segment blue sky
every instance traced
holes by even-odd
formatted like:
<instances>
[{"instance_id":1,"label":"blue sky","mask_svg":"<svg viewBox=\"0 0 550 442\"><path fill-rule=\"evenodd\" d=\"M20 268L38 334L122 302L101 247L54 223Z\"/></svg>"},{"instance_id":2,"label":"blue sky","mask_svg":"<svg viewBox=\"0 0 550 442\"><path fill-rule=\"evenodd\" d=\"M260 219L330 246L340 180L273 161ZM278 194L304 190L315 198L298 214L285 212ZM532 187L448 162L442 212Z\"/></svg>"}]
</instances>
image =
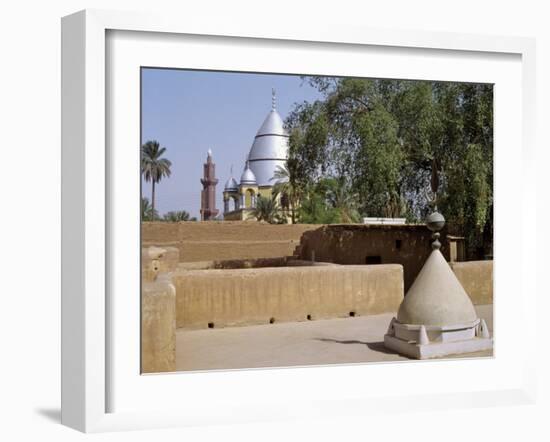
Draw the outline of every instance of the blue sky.
<instances>
[{"instance_id":1,"label":"blue sky","mask_svg":"<svg viewBox=\"0 0 550 442\"><path fill-rule=\"evenodd\" d=\"M163 179L156 187L156 207L161 215L171 210L184 210L199 218L202 166L206 158L208 148L212 149L218 179L217 192L217 209L223 210L222 197L223 187L230 174L230 168L233 163L234 177L239 180L245 160L256 133L271 108L271 89L275 88L277 96L277 108L284 121L295 102L312 101L321 96L317 91L302 81L299 76L289 75L213 72L147 68L142 70L142 143L154 139L167 149L166 156L172 163L172 175ZM143 196L151 199L151 183L142 182Z\"/></svg>"}]
</instances>

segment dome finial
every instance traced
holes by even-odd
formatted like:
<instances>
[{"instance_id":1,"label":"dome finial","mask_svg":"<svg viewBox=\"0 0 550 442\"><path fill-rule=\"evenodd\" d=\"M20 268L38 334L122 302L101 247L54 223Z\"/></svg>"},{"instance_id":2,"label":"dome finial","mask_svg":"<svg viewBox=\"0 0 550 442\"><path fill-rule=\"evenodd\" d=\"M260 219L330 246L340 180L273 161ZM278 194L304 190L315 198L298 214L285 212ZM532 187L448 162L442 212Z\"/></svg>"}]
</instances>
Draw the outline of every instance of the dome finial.
<instances>
[{"instance_id":1,"label":"dome finial","mask_svg":"<svg viewBox=\"0 0 550 442\"><path fill-rule=\"evenodd\" d=\"M274 88L272 88L272 110L275 110L276 108L276 92Z\"/></svg>"},{"instance_id":2,"label":"dome finial","mask_svg":"<svg viewBox=\"0 0 550 442\"><path fill-rule=\"evenodd\" d=\"M433 208L431 213L428 216L426 220L426 224L429 230L433 231L432 238L433 239L432 246L432 250L438 250L441 248L441 244L439 240L440 236L439 231L445 226L445 219L443 215L438 212L437 203L437 193L439 185L439 178L438 171L441 167L438 161L435 157L432 161L431 182L432 199L428 202Z\"/></svg>"},{"instance_id":3,"label":"dome finial","mask_svg":"<svg viewBox=\"0 0 550 442\"><path fill-rule=\"evenodd\" d=\"M230 177L233 177L233 164L231 164L230 169Z\"/></svg>"}]
</instances>

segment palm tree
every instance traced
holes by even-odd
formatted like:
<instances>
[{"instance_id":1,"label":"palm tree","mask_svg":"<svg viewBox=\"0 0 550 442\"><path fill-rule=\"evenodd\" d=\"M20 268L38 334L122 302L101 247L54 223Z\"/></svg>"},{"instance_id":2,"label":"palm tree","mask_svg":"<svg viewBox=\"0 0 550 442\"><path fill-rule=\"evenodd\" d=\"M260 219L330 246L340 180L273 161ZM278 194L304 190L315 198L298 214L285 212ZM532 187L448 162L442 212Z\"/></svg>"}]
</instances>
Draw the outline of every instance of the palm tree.
<instances>
[{"instance_id":1,"label":"palm tree","mask_svg":"<svg viewBox=\"0 0 550 442\"><path fill-rule=\"evenodd\" d=\"M275 194L281 194L282 197L288 198L288 202L290 207L292 224L296 224L296 210L303 195L302 186L298 183L294 176L290 171L288 159L283 167L278 165L271 180L277 180L273 188Z\"/></svg>"},{"instance_id":2,"label":"palm tree","mask_svg":"<svg viewBox=\"0 0 550 442\"><path fill-rule=\"evenodd\" d=\"M166 213L163 217L165 221L174 222L186 221L190 221L190 215L187 211L183 210L181 211L171 211Z\"/></svg>"},{"instance_id":3,"label":"palm tree","mask_svg":"<svg viewBox=\"0 0 550 442\"><path fill-rule=\"evenodd\" d=\"M151 201L152 213L155 213L155 184L161 181L162 177L169 177L171 173L171 162L165 158L161 158L166 151L166 147L160 147L159 143L155 140L147 141L141 148L141 171L146 182L152 181L152 190Z\"/></svg>"},{"instance_id":4,"label":"palm tree","mask_svg":"<svg viewBox=\"0 0 550 442\"><path fill-rule=\"evenodd\" d=\"M141 201L141 218L143 221L148 220L152 221L156 219L158 219L158 214L155 209L154 213L148 199L142 196Z\"/></svg>"},{"instance_id":5,"label":"palm tree","mask_svg":"<svg viewBox=\"0 0 550 442\"><path fill-rule=\"evenodd\" d=\"M271 224L278 222L277 218L279 213L279 208L275 196L269 198L258 195L256 202L256 206L251 214L259 221L265 221Z\"/></svg>"},{"instance_id":6,"label":"palm tree","mask_svg":"<svg viewBox=\"0 0 550 442\"><path fill-rule=\"evenodd\" d=\"M360 217L357 207L358 195L351 192L350 187L346 185L344 179L333 179L328 181L328 186L327 197L330 203L339 213L340 223L355 223L360 222Z\"/></svg>"},{"instance_id":7,"label":"palm tree","mask_svg":"<svg viewBox=\"0 0 550 442\"><path fill-rule=\"evenodd\" d=\"M383 208L384 216L394 218L406 216L407 210L407 205L405 200L397 191L392 191L386 195L387 200L385 205ZM434 197L432 204L435 204L435 199Z\"/></svg>"}]
</instances>

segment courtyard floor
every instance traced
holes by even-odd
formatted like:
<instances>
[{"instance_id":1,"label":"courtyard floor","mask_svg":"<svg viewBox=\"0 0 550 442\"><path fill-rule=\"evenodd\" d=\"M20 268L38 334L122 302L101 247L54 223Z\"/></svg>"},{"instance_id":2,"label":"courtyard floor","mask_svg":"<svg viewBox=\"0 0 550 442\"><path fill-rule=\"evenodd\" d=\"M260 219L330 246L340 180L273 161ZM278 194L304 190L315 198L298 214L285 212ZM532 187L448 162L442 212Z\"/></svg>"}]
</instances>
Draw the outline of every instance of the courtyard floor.
<instances>
[{"instance_id":1,"label":"courtyard floor","mask_svg":"<svg viewBox=\"0 0 550 442\"><path fill-rule=\"evenodd\" d=\"M176 337L176 366L178 371L294 366L393 361L405 361L409 359L386 349L383 344L383 338L393 314L379 315L263 325L199 330L188 330L178 329ZM478 316L486 320L492 336L493 326L493 305L488 305L476 306ZM486 351L448 357L483 357L492 356L492 351Z\"/></svg>"}]
</instances>

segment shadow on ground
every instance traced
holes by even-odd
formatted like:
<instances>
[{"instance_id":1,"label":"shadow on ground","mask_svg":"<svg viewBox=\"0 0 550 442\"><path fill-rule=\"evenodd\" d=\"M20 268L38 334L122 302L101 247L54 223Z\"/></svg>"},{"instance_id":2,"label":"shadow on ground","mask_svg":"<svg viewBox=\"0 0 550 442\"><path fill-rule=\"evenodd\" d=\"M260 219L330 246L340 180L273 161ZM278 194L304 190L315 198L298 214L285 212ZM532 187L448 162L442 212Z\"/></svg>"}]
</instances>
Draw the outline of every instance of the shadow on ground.
<instances>
[{"instance_id":1,"label":"shadow on ground","mask_svg":"<svg viewBox=\"0 0 550 442\"><path fill-rule=\"evenodd\" d=\"M370 350L386 354L398 354L396 352L386 348L383 341L374 342L370 342L355 340L340 340L328 338L316 338L316 340L324 342L329 342L341 344L355 344L366 345Z\"/></svg>"}]
</instances>

